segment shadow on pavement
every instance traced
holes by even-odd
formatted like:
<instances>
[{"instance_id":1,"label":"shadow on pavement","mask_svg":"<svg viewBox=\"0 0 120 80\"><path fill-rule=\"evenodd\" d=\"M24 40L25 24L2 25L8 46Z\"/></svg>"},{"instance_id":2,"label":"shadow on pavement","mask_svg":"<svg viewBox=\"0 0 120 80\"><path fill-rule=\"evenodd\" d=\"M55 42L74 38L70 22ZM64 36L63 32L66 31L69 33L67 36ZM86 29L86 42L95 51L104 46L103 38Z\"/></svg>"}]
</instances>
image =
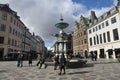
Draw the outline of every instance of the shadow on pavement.
<instances>
[{"instance_id":1,"label":"shadow on pavement","mask_svg":"<svg viewBox=\"0 0 120 80\"><path fill-rule=\"evenodd\" d=\"M102 61L104 62L96 62L93 64L105 64L116 63L120 63L116 61L106 62Z\"/></svg>"},{"instance_id":2,"label":"shadow on pavement","mask_svg":"<svg viewBox=\"0 0 120 80\"><path fill-rule=\"evenodd\" d=\"M92 71L80 71L82 72L78 72L66 73L69 75L77 74L81 74L90 73Z\"/></svg>"},{"instance_id":3,"label":"shadow on pavement","mask_svg":"<svg viewBox=\"0 0 120 80\"><path fill-rule=\"evenodd\" d=\"M7 73L9 71L5 70L0 70L0 73Z\"/></svg>"},{"instance_id":4,"label":"shadow on pavement","mask_svg":"<svg viewBox=\"0 0 120 80\"><path fill-rule=\"evenodd\" d=\"M88 63L81 66L75 67L67 67L67 69L71 69L84 68L93 67L95 65L92 63Z\"/></svg>"},{"instance_id":5,"label":"shadow on pavement","mask_svg":"<svg viewBox=\"0 0 120 80\"><path fill-rule=\"evenodd\" d=\"M36 65L28 66L30 65L23 65L23 67L36 67Z\"/></svg>"}]
</instances>

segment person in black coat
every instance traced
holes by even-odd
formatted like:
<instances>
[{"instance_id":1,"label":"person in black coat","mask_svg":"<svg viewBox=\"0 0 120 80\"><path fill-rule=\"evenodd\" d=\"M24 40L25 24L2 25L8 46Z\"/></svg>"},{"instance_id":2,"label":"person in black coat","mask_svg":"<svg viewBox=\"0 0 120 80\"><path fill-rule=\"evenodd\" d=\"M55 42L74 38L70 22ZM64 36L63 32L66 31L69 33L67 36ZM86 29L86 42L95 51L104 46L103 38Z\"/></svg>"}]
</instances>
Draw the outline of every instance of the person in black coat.
<instances>
[{"instance_id":1,"label":"person in black coat","mask_svg":"<svg viewBox=\"0 0 120 80\"><path fill-rule=\"evenodd\" d=\"M45 70L47 66L46 64L43 63L45 63L45 57L42 57L40 64L39 70L40 68L41 70L42 65L44 64L45 66Z\"/></svg>"},{"instance_id":2,"label":"person in black coat","mask_svg":"<svg viewBox=\"0 0 120 80\"><path fill-rule=\"evenodd\" d=\"M65 69L66 63L66 59L64 53L62 53L61 57L60 55L59 63L60 67L60 71L59 75L61 75L63 69L64 73L62 74L66 74Z\"/></svg>"},{"instance_id":3,"label":"person in black coat","mask_svg":"<svg viewBox=\"0 0 120 80\"><path fill-rule=\"evenodd\" d=\"M32 66L32 54L29 54L28 60L29 66Z\"/></svg>"}]
</instances>

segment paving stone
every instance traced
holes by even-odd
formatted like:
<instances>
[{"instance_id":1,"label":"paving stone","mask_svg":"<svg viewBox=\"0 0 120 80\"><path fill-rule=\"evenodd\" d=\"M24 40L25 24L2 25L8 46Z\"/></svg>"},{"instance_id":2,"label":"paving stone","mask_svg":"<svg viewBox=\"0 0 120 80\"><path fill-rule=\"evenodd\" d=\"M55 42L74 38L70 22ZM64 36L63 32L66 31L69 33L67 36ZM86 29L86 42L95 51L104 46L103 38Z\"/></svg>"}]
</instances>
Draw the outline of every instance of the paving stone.
<instances>
[{"instance_id":1,"label":"paving stone","mask_svg":"<svg viewBox=\"0 0 120 80\"><path fill-rule=\"evenodd\" d=\"M78 78L72 77L71 80L80 80L80 78Z\"/></svg>"},{"instance_id":2,"label":"paving stone","mask_svg":"<svg viewBox=\"0 0 120 80\"><path fill-rule=\"evenodd\" d=\"M20 68L16 67L16 61L12 61L6 62L8 61L0 62L0 80L120 80L120 75L119 77L120 71L120 64L115 61L117 60L106 60L102 59L104 60L99 60L95 62L94 61L90 61L90 59L87 63L88 65L85 67L73 69L66 69L66 73L68 74L64 75L58 75L59 71L59 70L60 69L56 70L55 71L53 66L48 66L48 68L47 69L41 68L43 69L38 69L38 67L36 66L29 67L28 65L28 61L24 61L24 67ZM33 65L36 65L36 61L34 62L33 60ZM90 64L94 64L94 66L89 66L89 64L92 65Z\"/></svg>"}]
</instances>

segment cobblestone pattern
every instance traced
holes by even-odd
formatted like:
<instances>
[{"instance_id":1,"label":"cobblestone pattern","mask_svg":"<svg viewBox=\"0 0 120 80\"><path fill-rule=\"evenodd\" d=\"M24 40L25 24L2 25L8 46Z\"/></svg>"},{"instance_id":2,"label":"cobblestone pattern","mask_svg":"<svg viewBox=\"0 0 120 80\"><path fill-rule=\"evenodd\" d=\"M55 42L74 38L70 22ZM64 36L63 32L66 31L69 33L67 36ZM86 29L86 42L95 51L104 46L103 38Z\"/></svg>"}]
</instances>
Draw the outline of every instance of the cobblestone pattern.
<instances>
[{"instance_id":1,"label":"cobblestone pattern","mask_svg":"<svg viewBox=\"0 0 120 80\"><path fill-rule=\"evenodd\" d=\"M0 62L0 80L120 80L120 62L119 64L117 60L100 60L93 62L89 60L88 61L85 67L74 69L68 69L66 70L66 74L64 75L58 75L59 71L60 70L54 70L53 66L48 66L45 70L43 67L40 69L39 70L37 66L35 66L36 62L37 61L32 62L34 63L32 67L30 67L28 66L28 62L26 61L24 61L24 66L21 68L16 67L16 62L14 61L4 62Z\"/></svg>"}]
</instances>

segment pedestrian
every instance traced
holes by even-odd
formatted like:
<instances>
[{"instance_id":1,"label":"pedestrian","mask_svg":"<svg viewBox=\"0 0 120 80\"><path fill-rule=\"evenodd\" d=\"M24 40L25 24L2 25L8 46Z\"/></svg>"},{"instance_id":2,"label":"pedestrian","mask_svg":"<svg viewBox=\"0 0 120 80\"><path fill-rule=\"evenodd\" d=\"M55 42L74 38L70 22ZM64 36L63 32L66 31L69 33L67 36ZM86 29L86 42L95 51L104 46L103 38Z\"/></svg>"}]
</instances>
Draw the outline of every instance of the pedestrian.
<instances>
[{"instance_id":1,"label":"pedestrian","mask_svg":"<svg viewBox=\"0 0 120 80\"><path fill-rule=\"evenodd\" d=\"M23 67L23 54L19 54L17 60L17 67Z\"/></svg>"},{"instance_id":2,"label":"pedestrian","mask_svg":"<svg viewBox=\"0 0 120 80\"><path fill-rule=\"evenodd\" d=\"M39 68L40 70L43 64L45 65L45 70L47 66L45 63L45 57L42 57L41 61L40 62L40 66Z\"/></svg>"},{"instance_id":3,"label":"pedestrian","mask_svg":"<svg viewBox=\"0 0 120 80\"><path fill-rule=\"evenodd\" d=\"M94 60L95 56L94 58L94 53L91 53L91 58L93 62Z\"/></svg>"},{"instance_id":4,"label":"pedestrian","mask_svg":"<svg viewBox=\"0 0 120 80\"><path fill-rule=\"evenodd\" d=\"M54 60L55 61L54 66L54 70L56 70L58 65L59 65L59 56L60 55L56 54Z\"/></svg>"},{"instance_id":5,"label":"pedestrian","mask_svg":"<svg viewBox=\"0 0 120 80\"><path fill-rule=\"evenodd\" d=\"M36 66L40 66L39 65L41 62L41 58L42 58L40 54L38 54L38 61L36 65Z\"/></svg>"},{"instance_id":6,"label":"pedestrian","mask_svg":"<svg viewBox=\"0 0 120 80\"><path fill-rule=\"evenodd\" d=\"M28 56L28 62L29 66L32 66L32 56L31 52Z\"/></svg>"},{"instance_id":7,"label":"pedestrian","mask_svg":"<svg viewBox=\"0 0 120 80\"><path fill-rule=\"evenodd\" d=\"M95 52L94 55L95 61L97 61L97 54Z\"/></svg>"},{"instance_id":8,"label":"pedestrian","mask_svg":"<svg viewBox=\"0 0 120 80\"><path fill-rule=\"evenodd\" d=\"M60 68L60 72L59 75L61 75L62 71L64 71L63 74L66 74L65 69L66 63L66 59L64 54L63 52L60 56L59 63Z\"/></svg>"}]
</instances>

